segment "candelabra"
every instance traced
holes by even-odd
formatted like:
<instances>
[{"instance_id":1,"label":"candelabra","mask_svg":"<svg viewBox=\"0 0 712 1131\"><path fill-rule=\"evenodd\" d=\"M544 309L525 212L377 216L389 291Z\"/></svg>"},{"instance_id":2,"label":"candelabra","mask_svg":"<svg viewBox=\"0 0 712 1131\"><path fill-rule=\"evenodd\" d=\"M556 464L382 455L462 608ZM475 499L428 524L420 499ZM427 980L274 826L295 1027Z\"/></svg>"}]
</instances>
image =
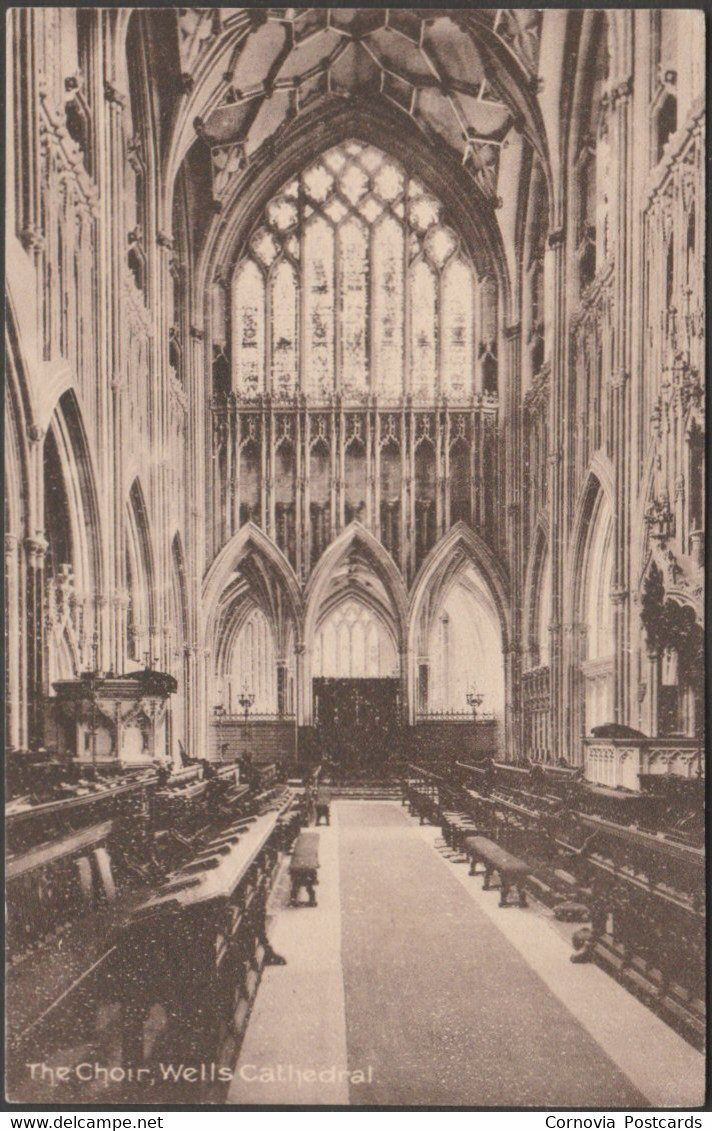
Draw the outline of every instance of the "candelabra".
<instances>
[{"instance_id":1,"label":"candelabra","mask_svg":"<svg viewBox=\"0 0 712 1131\"><path fill-rule=\"evenodd\" d=\"M255 700L255 694L244 691L238 699L238 703L244 713L246 727L248 720L249 712Z\"/></svg>"},{"instance_id":2,"label":"candelabra","mask_svg":"<svg viewBox=\"0 0 712 1131\"><path fill-rule=\"evenodd\" d=\"M255 695L244 690L237 702L243 711L245 719L245 730L244 745L245 753L249 755L249 711L255 700Z\"/></svg>"},{"instance_id":3,"label":"candelabra","mask_svg":"<svg viewBox=\"0 0 712 1131\"><path fill-rule=\"evenodd\" d=\"M484 697L480 692L479 694L473 684L473 689L466 694L466 700L472 711L473 717L473 723L476 719L478 709L483 701Z\"/></svg>"}]
</instances>

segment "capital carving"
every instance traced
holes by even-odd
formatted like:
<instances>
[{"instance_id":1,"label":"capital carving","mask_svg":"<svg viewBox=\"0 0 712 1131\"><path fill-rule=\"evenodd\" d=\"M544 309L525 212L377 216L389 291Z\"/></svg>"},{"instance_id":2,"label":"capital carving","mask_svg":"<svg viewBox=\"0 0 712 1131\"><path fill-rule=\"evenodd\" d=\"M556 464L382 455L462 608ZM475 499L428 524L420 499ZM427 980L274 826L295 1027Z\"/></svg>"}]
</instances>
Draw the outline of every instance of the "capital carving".
<instances>
[{"instance_id":1,"label":"capital carving","mask_svg":"<svg viewBox=\"0 0 712 1131\"><path fill-rule=\"evenodd\" d=\"M29 537L24 540L24 546L30 566L34 568L41 568L48 548L48 543L42 535L37 535L34 537Z\"/></svg>"},{"instance_id":2,"label":"capital carving","mask_svg":"<svg viewBox=\"0 0 712 1131\"><path fill-rule=\"evenodd\" d=\"M5 533L5 552L6 556L12 556L17 552L19 541L18 536L10 533Z\"/></svg>"},{"instance_id":3,"label":"capital carving","mask_svg":"<svg viewBox=\"0 0 712 1131\"><path fill-rule=\"evenodd\" d=\"M33 442L40 442L44 439L45 431L40 426L33 424L28 426L28 438Z\"/></svg>"},{"instance_id":4,"label":"capital carving","mask_svg":"<svg viewBox=\"0 0 712 1131\"><path fill-rule=\"evenodd\" d=\"M631 96L633 89L633 80L631 75L624 80L617 84L610 92L610 101L612 106L616 106L617 103L626 100Z\"/></svg>"}]
</instances>

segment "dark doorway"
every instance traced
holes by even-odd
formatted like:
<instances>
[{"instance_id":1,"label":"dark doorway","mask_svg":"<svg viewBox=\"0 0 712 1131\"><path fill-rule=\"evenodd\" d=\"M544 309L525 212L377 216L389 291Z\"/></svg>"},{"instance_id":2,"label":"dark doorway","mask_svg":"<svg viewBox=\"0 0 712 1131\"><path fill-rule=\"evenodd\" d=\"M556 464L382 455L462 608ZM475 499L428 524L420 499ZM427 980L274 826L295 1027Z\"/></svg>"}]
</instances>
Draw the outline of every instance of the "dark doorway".
<instances>
[{"instance_id":1,"label":"dark doorway","mask_svg":"<svg viewBox=\"0 0 712 1131\"><path fill-rule=\"evenodd\" d=\"M354 777L376 779L387 777L397 764L400 752L400 681L396 678L317 678L313 680L315 737L319 754L323 763L332 766L335 776L345 779Z\"/></svg>"}]
</instances>

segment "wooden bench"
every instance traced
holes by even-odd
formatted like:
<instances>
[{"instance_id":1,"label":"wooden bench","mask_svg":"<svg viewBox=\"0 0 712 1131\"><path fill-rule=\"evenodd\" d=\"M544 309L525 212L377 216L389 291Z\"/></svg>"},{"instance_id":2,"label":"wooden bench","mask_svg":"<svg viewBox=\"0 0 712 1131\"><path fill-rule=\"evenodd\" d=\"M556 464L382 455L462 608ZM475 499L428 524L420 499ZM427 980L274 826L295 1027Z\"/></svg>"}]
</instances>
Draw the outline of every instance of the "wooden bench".
<instances>
[{"instance_id":1,"label":"wooden bench","mask_svg":"<svg viewBox=\"0 0 712 1131\"><path fill-rule=\"evenodd\" d=\"M483 890L490 890L492 873L497 872L500 878L500 907L508 906L507 898L512 887L517 889L520 907L526 907L527 903L524 882L530 873L530 868L523 862L487 838L479 836L466 838L465 848L470 860L470 875L476 875L476 863L481 862L484 867Z\"/></svg>"},{"instance_id":2,"label":"wooden bench","mask_svg":"<svg viewBox=\"0 0 712 1131\"><path fill-rule=\"evenodd\" d=\"M318 881L317 873L319 866L319 834L314 832L303 832L297 838L289 868L291 883L290 905L297 905L301 888L305 886L309 899L309 906L316 906L316 898L314 888Z\"/></svg>"},{"instance_id":3,"label":"wooden bench","mask_svg":"<svg viewBox=\"0 0 712 1131\"><path fill-rule=\"evenodd\" d=\"M419 816L419 822L422 826L428 821L434 824L439 824L438 804L431 791L426 787L413 784L409 786L406 796L410 814Z\"/></svg>"},{"instance_id":4,"label":"wooden bench","mask_svg":"<svg viewBox=\"0 0 712 1131\"><path fill-rule=\"evenodd\" d=\"M462 851L466 837L477 835L481 830L476 821L467 814L457 811L444 811L441 815L441 825L443 837L448 845L458 851Z\"/></svg>"}]
</instances>

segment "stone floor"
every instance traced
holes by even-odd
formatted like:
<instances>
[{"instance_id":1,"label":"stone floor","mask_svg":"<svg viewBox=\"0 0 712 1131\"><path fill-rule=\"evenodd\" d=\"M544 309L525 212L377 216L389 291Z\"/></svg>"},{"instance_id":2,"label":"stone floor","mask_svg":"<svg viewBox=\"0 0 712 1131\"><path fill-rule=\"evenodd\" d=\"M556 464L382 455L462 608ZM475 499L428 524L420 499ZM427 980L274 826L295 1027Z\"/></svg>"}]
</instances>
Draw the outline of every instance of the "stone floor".
<instances>
[{"instance_id":1,"label":"stone floor","mask_svg":"<svg viewBox=\"0 0 712 1131\"><path fill-rule=\"evenodd\" d=\"M270 934L274 948L287 958L287 965L266 970L227 1098L229 1103L561 1107L688 1107L703 1103L704 1058L596 966L572 966L568 942L545 907L499 909L497 892L490 892L444 849L437 828L418 826L396 802L337 800L332 806L332 827L321 829L318 907L289 908L285 875L273 897Z\"/></svg>"}]
</instances>

